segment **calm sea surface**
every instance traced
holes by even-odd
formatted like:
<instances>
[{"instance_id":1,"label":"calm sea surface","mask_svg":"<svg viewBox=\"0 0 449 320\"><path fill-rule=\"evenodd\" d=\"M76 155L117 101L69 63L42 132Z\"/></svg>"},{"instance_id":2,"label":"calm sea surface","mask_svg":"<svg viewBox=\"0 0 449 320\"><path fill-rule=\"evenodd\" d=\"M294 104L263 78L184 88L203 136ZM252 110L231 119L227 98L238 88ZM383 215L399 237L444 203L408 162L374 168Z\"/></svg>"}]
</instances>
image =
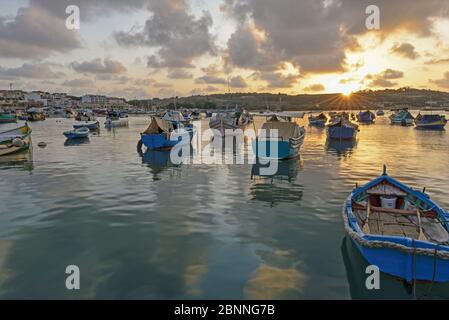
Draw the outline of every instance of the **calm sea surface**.
<instances>
[{"instance_id":1,"label":"calm sea surface","mask_svg":"<svg viewBox=\"0 0 449 320\"><path fill-rule=\"evenodd\" d=\"M9 158L0 163L0 298L125 299L289 299L414 298L413 290L389 276L382 275L380 292L365 290L365 269L367 265L345 236L341 216L342 203L356 183L365 183L381 174L383 164L387 164L390 175L416 188L427 187L427 191L442 207L449 209L448 132L426 132L410 128L390 126L386 117L378 119L376 125L361 127L357 143L328 144L324 130L306 126L308 134L299 159L280 164L278 176L269 178L258 176L258 170L249 164L231 165L173 165L164 153L148 153L141 157L135 149L139 134L148 124L148 117L132 117L129 127L109 131L102 129L99 135L79 144L66 144L62 132L71 128L72 119L52 119L32 124L34 145L31 156ZM424 283L416 289L416 298L449 298L449 285L436 284L432 287ZM66 266L74 264L81 270L81 290L70 291L65 288ZM43 140L48 144L45 149L36 145Z\"/></svg>"}]
</instances>

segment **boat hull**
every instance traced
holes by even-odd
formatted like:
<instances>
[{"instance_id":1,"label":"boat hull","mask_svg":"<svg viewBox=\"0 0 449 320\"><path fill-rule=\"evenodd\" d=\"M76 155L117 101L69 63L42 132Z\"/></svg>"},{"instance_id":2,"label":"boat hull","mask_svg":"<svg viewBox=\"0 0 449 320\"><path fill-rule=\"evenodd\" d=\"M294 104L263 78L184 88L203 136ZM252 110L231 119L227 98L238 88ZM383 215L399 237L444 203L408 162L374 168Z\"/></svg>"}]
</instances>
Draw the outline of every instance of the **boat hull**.
<instances>
[{"instance_id":1,"label":"boat hull","mask_svg":"<svg viewBox=\"0 0 449 320\"><path fill-rule=\"evenodd\" d=\"M170 150L177 145L183 145L188 143L183 140L184 139L175 140L167 139L167 136L164 134L142 134L141 139L142 144L149 150L159 150L163 151L166 150ZM187 142L190 143L190 140Z\"/></svg>"},{"instance_id":2,"label":"boat hull","mask_svg":"<svg viewBox=\"0 0 449 320\"><path fill-rule=\"evenodd\" d=\"M328 127L327 132L328 137L329 139L348 140L355 139L357 134L357 130L356 128L348 127Z\"/></svg>"},{"instance_id":3,"label":"boat hull","mask_svg":"<svg viewBox=\"0 0 449 320\"><path fill-rule=\"evenodd\" d=\"M91 131L95 131L99 129L99 125L100 126L98 121L97 121L93 123L86 123L74 124L73 127L75 129L80 129L84 127L89 129Z\"/></svg>"},{"instance_id":4,"label":"boat hull","mask_svg":"<svg viewBox=\"0 0 449 320\"><path fill-rule=\"evenodd\" d=\"M9 138L5 137L4 138L0 138L0 156L4 156L14 154L19 152L24 151L29 149L31 145L31 129L27 128L28 131L22 135L18 135L14 137ZM13 142L15 138L19 138L22 142L22 145L14 145ZM13 130L9 132L14 133L18 130L25 130L24 127Z\"/></svg>"},{"instance_id":5,"label":"boat hull","mask_svg":"<svg viewBox=\"0 0 449 320\"><path fill-rule=\"evenodd\" d=\"M410 283L415 279L422 281L449 282L449 261L437 258L435 262L433 257L407 253L402 252L394 249L382 248L368 248L361 245L356 241L352 239L358 250L364 258L370 265L374 265L378 267L380 271L405 280ZM412 248L413 246L411 239L403 239L405 246ZM435 278L434 275L434 261L436 264Z\"/></svg>"},{"instance_id":6,"label":"boat hull","mask_svg":"<svg viewBox=\"0 0 449 320\"><path fill-rule=\"evenodd\" d=\"M321 127L325 127L327 122L327 120L310 120L309 123L311 126Z\"/></svg>"},{"instance_id":7,"label":"boat hull","mask_svg":"<svg viewBox=\"0 0 449 320\"><path fill-rule=\"evenodd\" d=\"M128 119L126 118L122 118L117 120L113 120L107 119L105 122L105 127L108 128L120 127L124 127L128 126Z\"/></svg>"},{"instance_id":8,"label":"boat hull","mask_svg":"<svg viewBox=\"0 0 449 320\"><path fill-rule=\"evenodd\" d=\"M441 122L431 123L416 123L416 129L427 130L435 130L440 131L444 130L447 123L442 121Z\"/></svg>"},{"instance_id":9,"label":"boat hull","mask_svg":"<svg viewBox=\"0 0 449 320\"><path fill-rule=\"evenodd\" d=\"M280 160L292 158L298 156L303 139L297 143L291 143L290 141L278 140L260 139L256 139L252 141L252 145L254 153L257 158L278 159ZM276 144L278 150L272 150L271 144Z\"/></svg>"},{"instance_id":10,"label":"boat hull","mask_svg":"<svg viewBox=\"0 0 449 320\"><path fill-rule=\"evenodd\" d=\"M9 123L16 123L17 121L17 117L15 116L1 116L0 114L0 124Z\"/></svg>"}]
</instances>

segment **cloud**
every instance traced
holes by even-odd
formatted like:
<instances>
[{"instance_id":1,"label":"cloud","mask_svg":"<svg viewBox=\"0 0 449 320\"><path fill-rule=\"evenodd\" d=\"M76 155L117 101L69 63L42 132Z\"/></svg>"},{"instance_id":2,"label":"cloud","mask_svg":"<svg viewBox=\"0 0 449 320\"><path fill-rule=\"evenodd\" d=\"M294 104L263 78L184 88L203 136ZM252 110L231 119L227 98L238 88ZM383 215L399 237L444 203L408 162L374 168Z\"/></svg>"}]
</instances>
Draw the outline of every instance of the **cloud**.
<instances>
[{"instance_id":1,"label":"cloud","mask_svg":"<svg viewBox=\"0 0 449 320\"><path fill-rule=\"evenodd\" d=\"M267 89L289 88L293 86L293 85L297 83L300 77L299 75L284 75L279 72L255 72L251 77L255 80L265 81L267 85Z\"/></svg>"},{"instance_id":2,"label":"cloud","mask_svg":"<svg viewBox=\"0 0 449 320\"><path fill-rule=\"evenodd\" d=\"M50 64L46 63L32 64L28 63L24 63L21 67L6 68L0 67L0 78L6 79L27 78L42 79L61 78L66 75L61 72L57 72L53 71Z\"/></svg>"},{"instance_id":3,"label":"cloud","mask_svg":"<svg viewBox=\"0 0 449 320\"><path fill-rule=\"evenodd\" d=\"M271 72L280 70L283 62L290 62L303 73L342 72L346 69L346 50L355 50L358 46L357 36L362 35L370 31L365 28L365 8L372 3L367 0L339 0L327 1L305 0L300 1L294 0L224 0L221 10L235 20L237 24L237 28L228 41L226 51L226 61L231 66L259 71ZM423 36L431 34L433 25L432 17L449 17L449 3L445 0L413 1L407 4L407 10L404 10L404 3L400 0L379 0L375 2L381 9L381 30L378 32L379 36L385 37L399 31L405 31ZM408 53L411 58L414 51Z\"/></svg>"},{"instance_id":4,"label":"cloud","mask_svg":"<svg viewBox=\"0 0 449 320\"><path fill-rule=\"evenodd\" d=\"M195 83L200 84L227 84L227 83L226 79L219 77L207 75L195 79Z\"/></svg>"},{"instance_id":5,"label":"cloud","mask_svg":"<svg viewBox=\"0 0 449 320\"><path fill-rule=\"evenodd\" d=\"M206 86L208 87L204 88L205 91L210 92L215 92L220 90L220 89L214 86Z\"/></svg>"},{"instance_id":6,"label":"cloud","mask_svg":"<svg viewBox=\"0 0 449 320\"><path fill-rule=\"evenodd\" d=\"M230 80L230 86L233 88L246 88L247 86L247 84L244 78L240 76L235 76L237 77L232 77Z\"/></svg>"},{"instance_id":7,"label":"cloud","mask_svg":"<svg viewBox=\"0 0 449 320\"><path fill-rule=\"evenodd\" d=\"M67 80L63 82L63 85L69 87L73 87L90 88L94 87L95 84L94 81L90 79L79 78L77 79Z\"/></svg>"},{"instance_id":8,"label":"cloud","mask_svg":"<svg viewBox=\"0 0 449 320\"><path fill-rule=\"evenodd\" d=\"M397 43L395 44L394 44L390 51L393 53L403 57L411 59L415 59L419 57L419 55L416 51L414 46L412 44L408 43L403 43L399 44Z\"/></svg>"},{"instance_id":9,"label":"cloud","mask_svg":"<svg viewBox=\"0 0 449 320\"><path fill-rule=\"evenodd\" d=\"M445 72L444 75L443 79L435 80L429 80L429 82L433 83L442 88L449 88L449 72Z\"/></svg>"},{"instance_id":10,"label":"cloud","mask_svg":"<svg viewBox=\"0 0 449 320\"><path fill-rule=\"evenodd\" d=\"M370 74L366 75L365 79L367 80L371 80L371 81L368 86L379 87L393 87L399 85L395 82L389 81L391 80L403 78L404 74L402 71L395 70L391 69L386 69L384 71L374 75Z\"/></svg>"},{"instance_id":11,"label":"cloud","mask_svg":"<svg viewBox=\"0 0 449 320\"><path fill-rule=\"evenodd\" d=\"M321 84L312 84L302 89L306 92L317 92L324 91L325 89L325 87Z\"/></svg>"},{"instance_id":12,"label":"cloud","mask_svg":"<svg viewBox=\"0 0 449 320\"><path fill-rule=\"evenodd\" d=\"M396 86L397 84L397 83L389 81L389 80L378 78L379 79L374 79L374 80L370 82L369 86L374 87L383 87L387 88Z\"/></svg>"},{"instance_id":13,"label":"cloud","mask_svg":"<svg viewBox=\"0 0 449 320\"><path fill-rule=\"evenodd\" d=\"M55 52L65 53L77 48L82 47L77 32L69 30L65 27L65 15L61 14L54 16L48 12L38 7L27 7L25 8L19 8L17 14L12 20L4 16L0 16L0 56L8 58L18 58L29 59L44 58Z\"/></svg>"},{"instance_id":14,"label":"cloud","mask_svg":"<svg viewBox=\"0 0 449 320\"><path fill-rule=\"evenodd\" d=\"M173 70L169 70L168 75L167 73L168 78L173 79L189 79L193 78L193 76L190 72L180 69L171 69Z\"/></svg>"},{"instance_id":15,"label":"cloud","mask_svg":"<svg viewBox=\"0 0 449 320\"><path fill-rule=\"evenodd\" d=\"M147 61L148 67L155 68L192 68L194 59L207 53L214 54L216 50L213 37L210 31L213 23L212 17L209 12L203 11L201 16L198 17L190 13L190 9L186 0L154 0L149 2L149 9L152 13L151 17L147 19L144 27L140 30L132 30L128 32L121 31L114 34L114 37L118 43L123 46L145 46L159 49L156 54L149 57Z\"/></svg>"},{"instance_id":16,"label":"cloud","mask_svg":"<svg viewBox=\"0 0 449 320\"><path fill-rule=\"evenodd\" d=\"M434 59L426 61L425 64L429 65L440 64L444 64L449 63L449 58L444 58L446 59Z\"/></svg>"},{"instance_id":17,"label":"cloud","mask_svg":"<svg viewBox=\"0 0 449 320\"><path fill-rule=\"evenodd\" d=\"M90 61L86 61L81 63L75 62L70 63L70 67L76 71L81 73L102 74L118 74L126 72L127 69L124 67L122 63L110 59L106 59L102 62L103 61L99 58Z\"/></svg>"}]
</instances>

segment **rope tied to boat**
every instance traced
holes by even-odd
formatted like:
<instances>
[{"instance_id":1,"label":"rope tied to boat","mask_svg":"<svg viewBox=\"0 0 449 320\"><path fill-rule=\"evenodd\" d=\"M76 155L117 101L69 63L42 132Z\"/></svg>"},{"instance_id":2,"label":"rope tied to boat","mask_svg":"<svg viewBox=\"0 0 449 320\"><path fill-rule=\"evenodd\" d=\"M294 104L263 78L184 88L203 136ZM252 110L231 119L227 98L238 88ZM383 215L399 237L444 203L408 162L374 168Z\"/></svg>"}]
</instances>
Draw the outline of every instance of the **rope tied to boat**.
<instances>
[{"instance_id":1,"label":"rope tied to boat","mask_svg":"<svg viewBox=\"0 0 449 320\"><path fill-rule=\"evenodd\" d=\"M405 246L401 244L395 243L388 241L368 240L364 238L359 234L352 229L349 224L348 219L346 212L346 203L345 201L342 211L342 215L343 217L345 230L350 237L358 243L363 246L369 248L384 248L397 250L409 254L415 254L427 256L432 257L438 257L444 260L449 260L449 251L438 250L436 249L412 248Z\"/></svg>"}]
</instances>

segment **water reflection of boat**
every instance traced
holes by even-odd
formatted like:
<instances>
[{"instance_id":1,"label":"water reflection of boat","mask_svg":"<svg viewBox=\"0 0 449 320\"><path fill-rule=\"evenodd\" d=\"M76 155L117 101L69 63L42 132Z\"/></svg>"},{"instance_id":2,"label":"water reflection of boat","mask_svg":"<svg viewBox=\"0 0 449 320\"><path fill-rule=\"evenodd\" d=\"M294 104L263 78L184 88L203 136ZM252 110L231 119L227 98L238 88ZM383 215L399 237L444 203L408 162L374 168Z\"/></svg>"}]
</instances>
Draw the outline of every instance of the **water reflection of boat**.
<instances>
[{"instance_id":1,"label":"water reflection of boat","mask_svg":"<svg viewBox=\"0 0 449 320\"><path fill-rule=\"evenodd\" d=\"M33 169L33 154L31 150L32 149L28 150L27 150L12 154L0 157L0 171L1 169L14 167L12 168L22 168L27 171L32 171Z\"/></svg>"},{"instance_id":2,"label":"water reflection of boat","mask_svg":"<svg viewBox=\"0 0 449 320\"><path fill-rule=\"evenodd\" d=\"M260 164L254 164L251 169L251 178L253 183L250 189L250 194L253 200L269 203L270 207L272 207L280 203L289 203L298 202L302 200L303 192L303 186L295 183L298 173L298 168L299 162L296 158L286 161L271 160L277 162L278 167L275 173L267 173L262 170L267 167Z\"/></svg>"},{"instance_id":3,"label":"water reflection of boat","mask_svg":"<svg viewBox=\"0 0 449 320\"><path fill-rule=\"evenodd\" d=\"M371 274L366 274L366 270L369 265L357 249L351 239L347 236L344 236L341 246L341 252L346 271L346 276L349 284L350 294L352 299L359 300L392 299L400 300L417 299L449 299L449 287L447 284L435 283L432 285L428 283L418 283L415 288L415 295L412 287L407 283L384 273L380 272L380 290L371 290L367 289L366 284L367 277Z\"/></svg>"},{"instance_id":4,"label":"water reflection of boat","mask_svg":"<svg viewBox=\"0 0 449 320\"><path fill-rule=\"evenodd\" d=\"M356 139L350 140L343 140L327 139L326 145L326 149L331 152L335 152L338 155L345 155L351 153L356 146L357 145L357 141Z\"/></svg>"},{"instance_id":5,"label":"water reflection of boat","mask_svg":"<svg viewBox=\"0 0 449 320\"><path fill-rule=\"evenodd\" d=\"M84 137L86 138L71 139L69 138L64 142L64 146L77 146L91 143L88 137Z\"/></svg>"}]
</instances>

